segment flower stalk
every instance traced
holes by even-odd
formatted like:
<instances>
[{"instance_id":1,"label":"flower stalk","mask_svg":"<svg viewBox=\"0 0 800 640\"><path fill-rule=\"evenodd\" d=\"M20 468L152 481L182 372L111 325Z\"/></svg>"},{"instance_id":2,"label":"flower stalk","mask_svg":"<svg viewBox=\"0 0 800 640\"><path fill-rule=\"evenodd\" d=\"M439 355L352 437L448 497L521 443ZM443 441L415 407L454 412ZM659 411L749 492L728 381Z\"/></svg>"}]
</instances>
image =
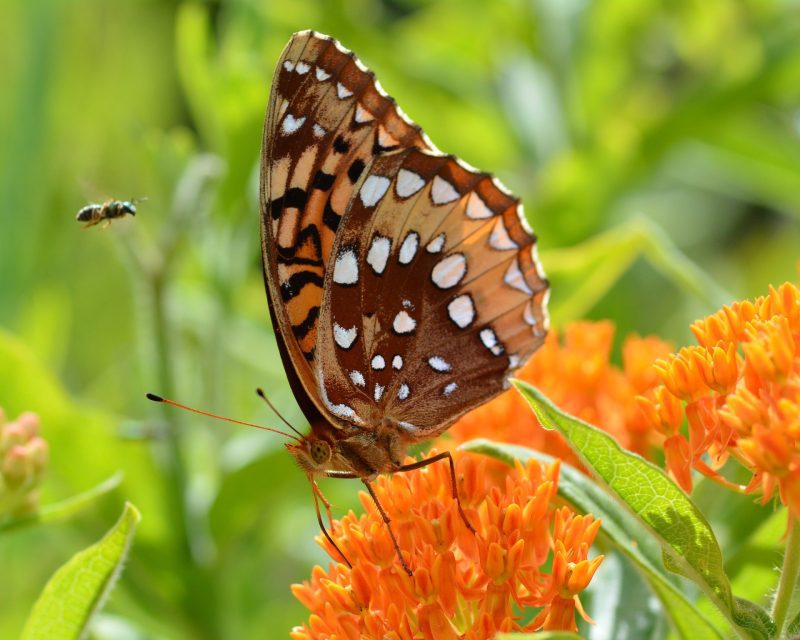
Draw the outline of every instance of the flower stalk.
<instances>
[{"instance_id":1,"label":"flower stalk","mask_svg":"<svg viewBox=\"0 0 800 640\"><path fill-rule=\"evenodd\" d=\"M789 609L797 584L800 571L800 527L797 520L793 515L789 514L785 553L779 582L772 608L772 617L779 632L777 637L783 637L784 627Z\"/></svg>"}]
</instances>

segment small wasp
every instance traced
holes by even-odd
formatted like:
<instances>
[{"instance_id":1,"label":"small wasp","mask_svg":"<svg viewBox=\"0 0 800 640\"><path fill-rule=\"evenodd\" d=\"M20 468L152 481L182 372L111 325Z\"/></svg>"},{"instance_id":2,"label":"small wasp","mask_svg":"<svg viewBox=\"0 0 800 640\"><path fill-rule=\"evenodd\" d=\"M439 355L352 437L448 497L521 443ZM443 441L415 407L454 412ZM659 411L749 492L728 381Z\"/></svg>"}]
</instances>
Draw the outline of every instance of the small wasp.
<instances>
[{"instance_id":1,"label":"small wasp","mask_svg":"<svg viewBox=\"0 0 800 640\"><path fill-rule=\"evenodd\" d=\"M84 228L96 225L102 222L104 228L108 226L114 218L121 218L127 215L135 216L136 212L136 208L135 203L143 201L143 199L132 199L128 201L109 200L101 204L90 204L80 209L76 217L77 222L85 222Z\"/></svg>"}]
</instances>

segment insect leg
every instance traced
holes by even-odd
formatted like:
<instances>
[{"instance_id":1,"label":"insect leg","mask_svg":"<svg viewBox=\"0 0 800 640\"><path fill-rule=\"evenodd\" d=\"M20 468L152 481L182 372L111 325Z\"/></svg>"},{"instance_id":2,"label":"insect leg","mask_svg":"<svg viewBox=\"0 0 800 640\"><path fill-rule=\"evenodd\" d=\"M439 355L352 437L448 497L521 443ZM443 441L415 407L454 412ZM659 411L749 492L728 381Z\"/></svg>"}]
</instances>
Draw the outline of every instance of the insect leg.
<instances>
[{"instance_id":1,"label":"insect leg","mask_svg":"<svg viewBox=\"0 0 800 640\"><path fill-rule=\"evenodd\" d=\"M406 563L403 557L398 543L391 526L390 519L384 510L377 497L369 481L365 478L361 478L362 481L367 488L388 530L397 554L399 560L404 570L409 576L413 576L413 573Z\"/></svg>"},{"instance_id":2,"label":"insect leg","mask_svg":"<svg viewBox=\"0 0 800 640\"><path fill-rule=\"evenodd\" d=\"M452 487L452 498L456 501L459 513L465 525L472 533L477 535L476 531L470 523L465 514L458 494L454 462L450 451L445 451L429 458L402 466L397 470L403 472L418 469L446 458L449 463Z\"/></svg>"},{"instance_id":3,"label":"insect leg","mask_svg":"<svg viewBox=\"0 0 800 640\"><path fill-rule=\"evenodd\" d=\"M319 489L313 479L310 479L312 486L312 493L314 500L316 514L319 525L322 532L326 538L338 553L344 561L345 564L352 569L352 565L349 560L334 541L326 529L319 508L318 493ZM327 508L329 508L329 505L323 496ZM329 517L330 515L330 509L329 511Z\"/></svg>"},{"instance_id":4,"label":"insect leg","mask_svg":"<svg viewBox=\"0 0 800 640\"><path fill-rule=\"evenodd\" d=\"M330 527L332 531L334 529L331 509L331 505L322 492L319 486L314 479L310 479L312 486L313 490L322 502L326 510Z\"/></svg>"}]
</instances>

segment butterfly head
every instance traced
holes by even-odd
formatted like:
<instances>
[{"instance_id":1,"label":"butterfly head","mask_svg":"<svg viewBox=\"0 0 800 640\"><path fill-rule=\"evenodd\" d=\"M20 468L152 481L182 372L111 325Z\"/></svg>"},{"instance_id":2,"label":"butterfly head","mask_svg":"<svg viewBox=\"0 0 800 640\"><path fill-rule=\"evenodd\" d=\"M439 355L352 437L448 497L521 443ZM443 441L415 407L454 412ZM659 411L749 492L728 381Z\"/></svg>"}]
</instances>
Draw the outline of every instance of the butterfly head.
<instances>
[{"instance_id":1,"label":"butterfly head","mask_svg":"<svg viewBox=\"0 0 800 640\"><path fill-rule=\"evenodd\" d=\"M299 444L287 443L286 446L289 451L295 458L299 465L305 470L312 473L321 471L329 466L332 455L332 449L330 444L324 439L312 437L305 437Z\"/></svg>"}]
</instances>

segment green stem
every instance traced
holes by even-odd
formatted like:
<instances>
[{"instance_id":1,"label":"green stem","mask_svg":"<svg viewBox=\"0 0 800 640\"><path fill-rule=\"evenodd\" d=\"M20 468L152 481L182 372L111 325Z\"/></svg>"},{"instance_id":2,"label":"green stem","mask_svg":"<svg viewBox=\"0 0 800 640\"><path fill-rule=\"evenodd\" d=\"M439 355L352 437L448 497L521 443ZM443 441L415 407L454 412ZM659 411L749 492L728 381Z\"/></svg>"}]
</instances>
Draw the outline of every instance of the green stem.
<instances>
[{"instance_id":1,"label":"green stem","mask_svg":"<svg viewBox=\"0 0 800 640\"><path fill-rule=\"evenodd\" d=\"M800 527L794 517L789 514L787 539L783 565L777 592L772 609L772 614L776 627L779 631L778 637L783 637L783 630L800 570Z\"/></svg>"}]
</instances>

